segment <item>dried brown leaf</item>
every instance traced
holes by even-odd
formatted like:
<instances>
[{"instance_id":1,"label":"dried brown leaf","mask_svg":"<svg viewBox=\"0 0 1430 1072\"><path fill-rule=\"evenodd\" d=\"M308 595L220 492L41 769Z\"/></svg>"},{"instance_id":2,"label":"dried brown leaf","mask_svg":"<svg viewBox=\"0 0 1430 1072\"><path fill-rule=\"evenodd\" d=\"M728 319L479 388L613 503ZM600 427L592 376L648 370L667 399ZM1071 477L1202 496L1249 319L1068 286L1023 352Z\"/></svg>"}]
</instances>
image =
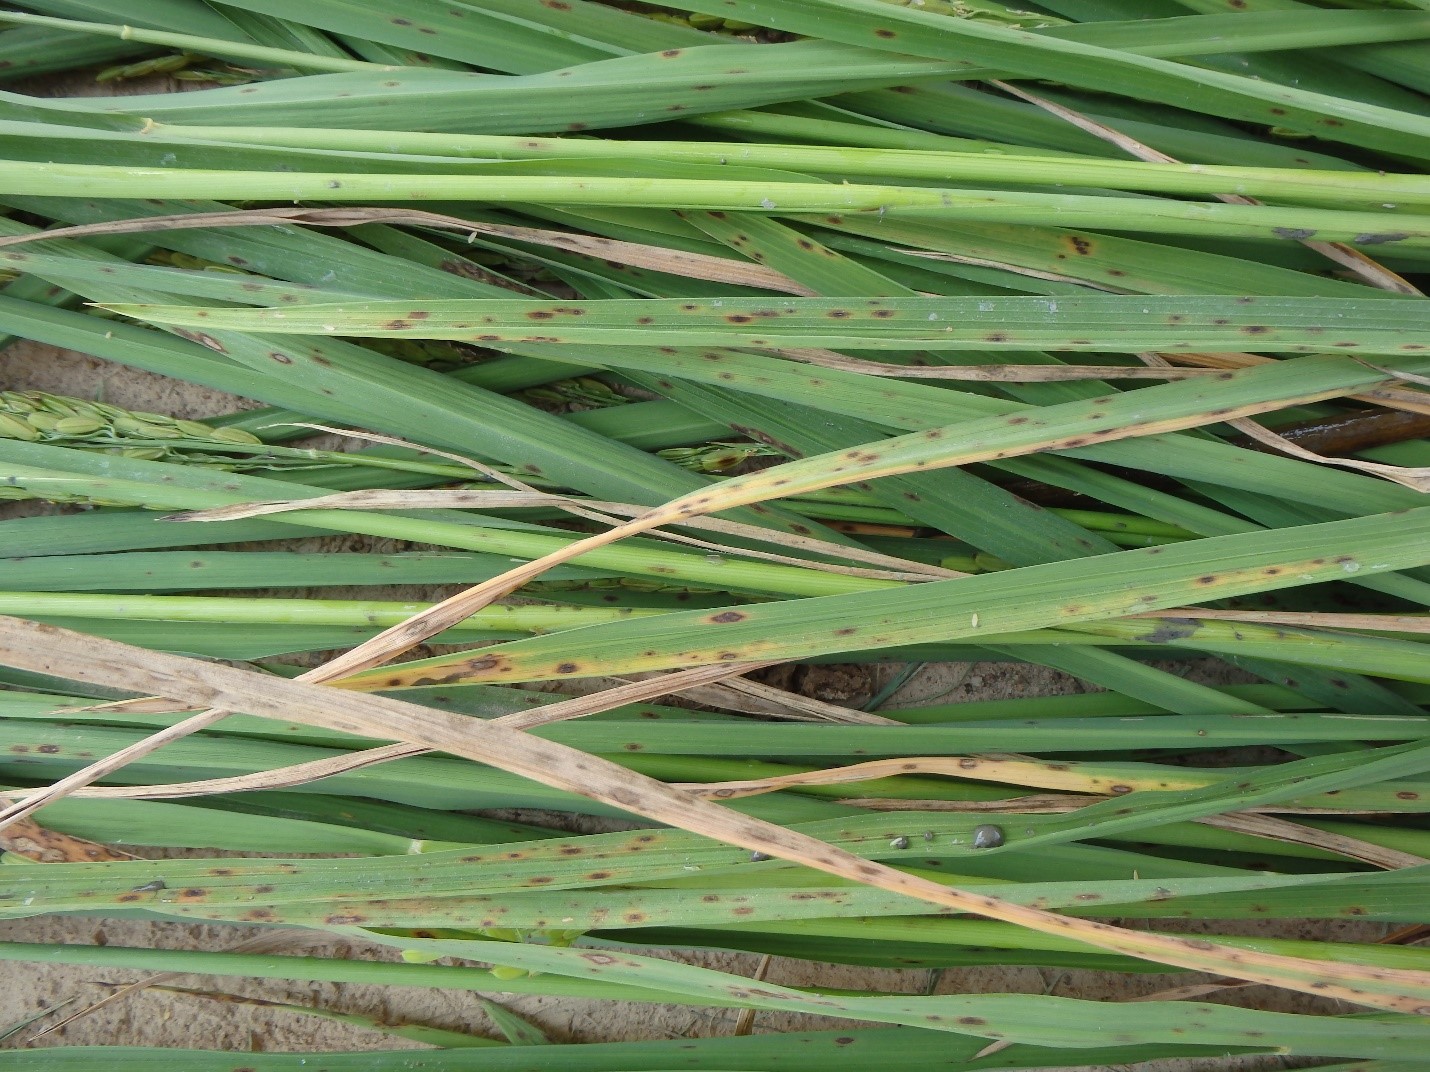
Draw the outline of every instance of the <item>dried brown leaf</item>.
<instances>
[{"instance_id":1,"label":"dried brown leaf","mask_svg":"<svg viewBox=\"0 0 1430 1072\"><path fill-rule=\"evenodd\" d=\"M136 859L133 855L101 844L46 828L31 819L23 819L9 827L0 837L0 849L40 863L75 862ZM8 805L13 802L9 796L0 796L0 804Z\"/></svg>"},{"instance_id":2,"label":"dried brown leaf","mask_svg":"<svg viewBox=\"0 0 1430 1072\"><path fill-rule=\"evenodd\" d=\"M593 799L695 833L923 901L1085 941L1105 950L1201 971L1212 971L1397 1012L1430 1015L1424 992L1430 988L1430 973L1285 957L1173 935L1130 931L1101 922L1060 915L949 887L876 863L792 830L734 812L604 760L505 726L379 697L261 675L251 671L155 652L14 617L0 617L0 663L31 671L267 717L372 737L387 737L456 755Z\"/></svg>"},{"instance_id":3,"label":"dried brown leaf","mask_svg":"<svg viewBox=\"0 0 1430 1072\"><path fill-rule=\"evenodd\" d=\"M1349 458L1331 457L1314 453L1247 418L1228 420L1231 426L1249 437L1282 453L1312 463L1342 467L1380 477L1422 493L1430 492L1430 467L1404 467Z\"/></svg>"},{"instance_id":4,"label":"dried brown leaf","mask_svg":"<svg viewBox=\"0 0 1430 1072\"><path fill-rule=\"evenodd\" d=\"M1199 819L1202 824L1288 843L1305 845L1333 852L1389 870L1423 865L1429 862L1423 858L1354 838L1299 824L1271 816L1246 812L1237 812Z\"/></svg>"},{"instance_id":5,"label":"dried brown leaf","mask_svg":"<svg viewBox=\"0 0 1430 1072\"><path fill-rule=\"evenodd\" d=\"M739 260L567 232L479 222L414 209L350 207L334 208L274 208L159 216L57 228L32 234L0 237L0 247L23 244L32 241L199 228L290 225L342 228L378 223L422 227L494 237L540 245L679 276L752 287L803 296L816 296L809 288L772 269Z\"/></svg>"}]
</instances>

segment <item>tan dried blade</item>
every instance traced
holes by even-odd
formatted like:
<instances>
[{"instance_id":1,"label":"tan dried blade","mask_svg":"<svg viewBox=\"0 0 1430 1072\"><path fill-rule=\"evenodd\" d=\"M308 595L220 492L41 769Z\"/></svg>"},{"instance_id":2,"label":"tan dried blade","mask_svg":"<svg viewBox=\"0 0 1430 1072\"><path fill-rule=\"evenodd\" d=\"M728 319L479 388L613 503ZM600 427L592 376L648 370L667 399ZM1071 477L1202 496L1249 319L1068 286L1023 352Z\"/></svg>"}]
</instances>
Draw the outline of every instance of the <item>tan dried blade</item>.
<instances>
[{"instance_id":1,"label":"tan dried blade","mask_svg":"<svg viewBox=\"0 0 1430 1072\"><path fill-rule=\"evenodd\" d=\"M456 755L596 800L675 827L916 899L1080 940L1125 955L1346 1000L1391 1011L1430 1016L1430 973L1316 961L1221 947L1205 940L1127 930L1092 920L1069 917L947 887L858 856L795 831L737 813L594 756L510 728L383 698L269 677L240 669L154 652L56 627L0 616L0 663L31 671L277 719L367 736L387 737Z\"/></svg>"},{"instance_id":2,"label":"tan dried blade","mask_svg":"<svg viewBox=\"0 0 1430 1072\"><path fill-rule=\"evenodd\" d=\"M275 208L160 216L72 226L0 238L0 248L34 241L197 228L297 225L319 227L353 227L376 223L425 227L527 242L679 276L752 287L803 296L814 296L814 292L779 272L744 261L561 231L478 222L419 210L354 207L335 208Z\"/></svg>"}]
</instances>

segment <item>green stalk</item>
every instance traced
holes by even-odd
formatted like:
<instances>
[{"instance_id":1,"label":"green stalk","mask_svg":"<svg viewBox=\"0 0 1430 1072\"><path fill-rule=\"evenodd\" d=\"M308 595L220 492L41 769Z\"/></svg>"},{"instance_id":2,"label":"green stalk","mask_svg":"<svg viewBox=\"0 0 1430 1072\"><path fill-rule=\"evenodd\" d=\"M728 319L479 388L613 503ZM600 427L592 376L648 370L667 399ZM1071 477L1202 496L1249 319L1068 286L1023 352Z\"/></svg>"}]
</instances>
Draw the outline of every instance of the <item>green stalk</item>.
<instances>
[{"instance_id":1,"label":"green stalk","mask_svg":"<svg viewBox=\"0 0 1430 1072\"><path fill-rule=\"evenodd\" d=\"M307 588L330 585L353 586L403 584L437 585L478 582L498 575L511 565L508 557L456 552L404 552L388 555L364 553L269 551L158 551L7 557L4 568L4 581L16 592L66 591L141 592L259 588ZM556 588L565 583L585 583L616 578L609 572L574 568L555 570L545 576Z\"/></svg>"},{"instance_id":2,"label":"green stalk","mask_svg":"<svg viewBox=\"0 0 1430 1072\"><path fill-rule=\"evenodd\" d=\"M1192 352L1254 346L1258 352L1305 354L1295 365L1310 374L1340 360L1326 351L1396 355L1406 373L1430 367L1418 354L1430 320L1424 303L1407 301L1365 303L1355 299L1239 297L1160 297L1099 295L1055 298L1032 297L954 298L949 297L722 299L646 299L563 302L528 299L458 299L416 302L370 301L262 309L206 308L104 303L112 311L158 323L213 331L226 328L291 335L435 338L473 341L556 344L775 347L832 347L879 350L1024 351L1035 348L1064 351ZM1255 381L1288 374L1289 365L1259 365L1137 391L1138 396L1155 397L1206 390L1221 382ZM1347 377L1346 394L1377 386L1394 375ZM1288 395L1285 405L1321 399Z\"/></svg>"},{"instance_id":3,"label":"green stalk","mask_svg":"<svg viewBox=\"0 0 1430 1072\"><path fill-rule=\"evenodd\" d=\"M103 456L39 444L0 440L0 460L4 474L21 487L170 510L206 509L268 499L288 499L308 491L300 485L233 474L205 474L184 467ZM904 583L840 575L810 569L749 561L736 556L678 552L652 544L627 542L583 557L582 566L671 580L680 579L725 591L780 591L792 595L879 590ZM534 557L571 545L575 538L555 535L532 526L500 528L437 516L409 517L389 513L330 510L282 513L283 528L352 532L503 555ZM131 479L116 479L80 474L127 473ZM42 461L55 468L41 468L17 462L22 459ZM204 540L203 531L195 530L192 540Z\"/></svg>"},{"instance_id":4,"label":"green stalk","mask_svg":"<svg viewBox=\"0 0 1430 1072\"><path fill-rule=\"evenodd\" d=\"M1227 118L1293 128L1305 133L1394 153L1430 156L1430 125L1422 117L1323 95L1258 83L1253 79L1201 69L1081 42L1059 40L1047 35L994 27L964 19L951 19L873 0L787 0L763 5L747 0L679 0L678 9L718 13L723 17L743 17L784 31L968 64L981 64L1019 76L1056 80L1090 90L1176 101L1183 107ZM1325 43L1334 46L1337 38L1332 33Z\"/></svg>"},{"instance_id":5,"label":"green stalk","mask_svg":"<svg viewBox=\"0 0 1430 1072\"><path fill-rule=\"evenodd\" d=\"M139 595L114 595L43 591L0 592L0 613L37 617L64 617L84 619L149 619L173 622L212 622L297 625L325 625L389 627L398 624L431 605L424 602L408 602L240 597ZM481 610L454 627L454 632L546 633L659 612L638 609L539 605L494 605Z\"/></svg>"},{"instance_id":6,"label":"green stalk","mask_svg":"<svg viewBox=\"0 0 1430 1072\"><path fill-rule=\"evenodd\" d=\"M159 124L155 134L162 139L380 153L399 158L404 155L507 160L679 161L710 165L742 165L818 174L928 180L946 184L954 181L1067 185L1181 194L1240 194L1245 196L1336 203L1349 200L1405 208L1430 202L1430 181L1419 175L1205 165L1163 164L1009 152L989 153L983 143L972 143L962 152L738 142L647 141L447 134L308 128L266 128L182 126ZM770 113L749 113L767 123L789 118ZM716 126L715 117L699 121Z\"/></svg>"},{"instance_id":7,"label":"green stalk","mask_svg":"<svg viewBox=\"0 0 1430 1072\"><path fill-rule=\"evenodd\" d=\"M563 205L634 206L791 214L818 212L869 212L883 216L985 221L1052 226L1065 225L1189 235L1286 239L1282 232L1312 230L1321 240L1405 244L1411 249L1430 245L1430 215L1233 204L1203 204L1059 194L787 182L772 187L766 182L689 179L610 178L597 175L516 177L334 173L286 174L113 167L102 165L36 163L11 160L0 177L0 196L222 198L289 201L310 200L349 202L449 199Z\"/></svg>"},{"instance_id":8,"label":"green stalk","mask_svg":"<svg viewBox=\"0 0 1430 1072\"><path fill-rule=\"evenodd\" d=\"M0 22L116 38L122 40L256 63L272 67L284 67L323 72L380 71L394 68L331 56L319 56L311 53L264 47L250 44L140 28L49 17L12 11L0 12Z\"/></svg>"}]
</instances>

